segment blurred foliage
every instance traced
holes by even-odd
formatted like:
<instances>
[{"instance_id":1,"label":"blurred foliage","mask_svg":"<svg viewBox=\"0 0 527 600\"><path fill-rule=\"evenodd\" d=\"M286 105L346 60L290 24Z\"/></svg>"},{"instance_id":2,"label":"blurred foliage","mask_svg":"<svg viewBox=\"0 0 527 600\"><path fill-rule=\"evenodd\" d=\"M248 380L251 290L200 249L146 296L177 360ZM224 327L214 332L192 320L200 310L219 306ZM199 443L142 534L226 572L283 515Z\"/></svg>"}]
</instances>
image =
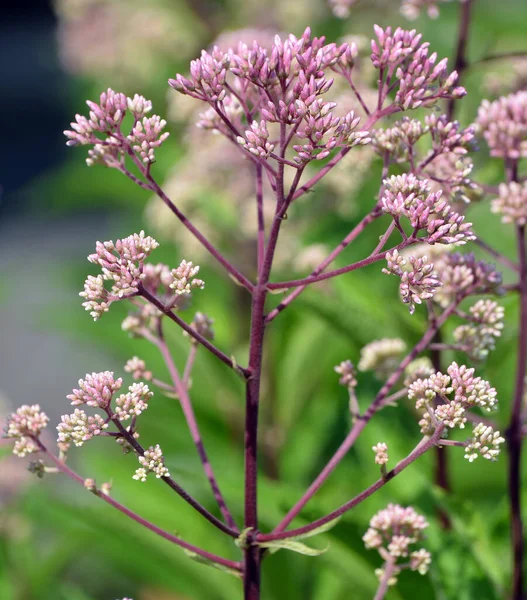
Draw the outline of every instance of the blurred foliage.
<instances>
[{"instance_id":1,"label":"blurred foliage","mask_svg":"<svg viewBox=\"0 0 527 600\"><path fill-rule=\"evenodd\" d=\"M363 344L380 337L401 336L409 342L418 340L425 324L422 310L411 318L397 298L397 282L380 274L380 268L370 268L308 290L273 325L267 337L262 414L262 476L259 494L262 531L273 528L340 444L349 427L346 391L338 386L333 366L346 358L356 361ZM503 598L510 576L505 456L496 464L468 463L454 447L448 454L452 491L448 496L433 487L434 456L431 452L343 518L338 526L315 541L318 548L330 543L329 551L315 559L281 551L264 561L264 600L336 600L372 598L377 585L374 569L380 566L377 553L365 551L361 538L373 513L390 502L412 504L432 522L427 545L434 557L428 576L405 572L387 599L488 600ZM7 600L105 600L126 596L139 600L232 600L241 596L238 580L192 561L180 550L142 528L62 478L47 477L5 499L0 524L0 598ZM348 34L369 34L373 23L403 25L395 0L374 11L362 1L345 22L335 19L323 0L267 2L232 0L151 3L170 16L177 51L151 45L147 66L135 71L113 66L116 72L73 68L70 88L72 112L80 111L82 102L107 84L154 98L157 112L164 114L168 76L186 69L187 61L222 31L248 27L266 27L300 33L309 20L314 31L332 40ZM237 548L156 480L144 485L132 480L135 458L121 455L107 438L70 457L80 472L101 482L112 479L115 497L148 519L191 542L227 557L237 557ZM204 440L223 491L238 520L243 512L242 460L243 398L241 380L208 355L198 352L191 391ZM46 216L119 215L119 225L111 236L115 239L143 226L144 192L111 170L85 168L81 153L73 151L60 168L31 183L35 210L46 211ZM410 405L397 408L387 408L372 421L337 471L303 512L298 525L327 513L363 489L377 477L370 447L381 439L389 444L391 464L408 454L419 436ZM113 354L115 363L139 355L156 374L165 374L160 356L147 342L129 338L119 327L125 312L120 305L94 325L74 298L89 268L81 256L69 256L49 271L71 290L71 301L59 309L53 304L43 307L38 322L72 340L89 340ZM208 488L177 403L159 393L142 419L141 438L145 445L160 443L173 477L214 512ZM214 317L218 345L243 362L247 354L248 296L210 263L201 265L207 288L183 316L189 321L196 309ZM490 52L526 48L527 19L524 0L477 0L468 54L473 60ZM351 216L322 211L327 198L317 191L291 213L291 221L315 210L316 223L303 241L336 245L361 217L361 201L368 207L380 181L377 163L352 200L357 209ZM507 323L496 350L478 371L498 389L501 411L496 418L502 427L507 421L513 383L517 304L513 297L505 299ZM442 5L439 22L421 18L415 25L439 56L452 55L457 25L457 2ZM511 257L514 247L511 234L481 203L468 212L483 238ZM467 123L473 119L480 101L484 70L476 66L468 71L464 83L470 92L460 105L459 119ZM154 171L160 180L185 153L176 129L160 155ZM335 263L337 267L366 254L383 229L379 222ZM91 3L87 0L59 1L59 28L67 27ZM360 375L358 391L360 406L368 406L380 385L369 375ZM167 328L178 365L184 364L188 343L179 330ZM492 184L501 178L499 162L478 163L478 178ZM177 245L163 244L154 258L175 265L179 260ZM124 1L109 3L132 18L140 3ZM441 530L437 510L447 510L453 527ZM205 211L211 198L196 198ZM153 44L151 37L141 36L142 44ZM84 373L69 374L72 384ZM133 45L134 28L128 34Z\"/></svg>"}]
</instances>

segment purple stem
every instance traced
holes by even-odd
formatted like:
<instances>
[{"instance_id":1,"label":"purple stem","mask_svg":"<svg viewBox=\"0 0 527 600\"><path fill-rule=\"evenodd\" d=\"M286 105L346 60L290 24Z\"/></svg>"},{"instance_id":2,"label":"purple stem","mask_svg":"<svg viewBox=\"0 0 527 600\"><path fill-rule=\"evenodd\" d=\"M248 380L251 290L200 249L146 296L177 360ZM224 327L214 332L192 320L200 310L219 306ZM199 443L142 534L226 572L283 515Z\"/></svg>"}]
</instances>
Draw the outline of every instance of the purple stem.
<instances>
[{"instance_id":1,"label":"purple stem","mask_svg":"<svg viewBox=\"0 0 527 600\"><path fill-rule=\"evenodd\" d=\"M364 415L359 418L341 445L330 460L297 503L293 507L273 531L273 533L280 533L289 525L316 493L347 454L363 430L374 415L385 404L383 402L410 362L426 349L438 330L455 310L460 300L456 299L429 328L421 339L404 359L382 387L375 399Z\"/></svg>"},{"instance_id":2,"label":"purple stem","mask_svg":"<svg viewBox=\"0 0 527 600\"><path fill-rule=\"evenodd\" d=\"M330 264L334 261L337 256L365 230L367 226L380 216L377 212L372 212L362 219L356 226L344 239L312 273L311 276L317 276ZM274 309L266 316L266 323L270 322L307 288L307 284L299 287L292 292Z\"/></svg>"},{"instance_id":3,"label":"purple stem","mask_svg":"<svg viewBox=\"0 0 527 600\"><path fill-rule=\"evenodd\" d=\"M471 20L471 12L473 0L464 0L460 2L460 22L457 40L457 45L454 62L453 70L457 71L460 79L463 72L468 66L466 55L466 50ZM448 121L452 121L454 113L456 100L452 97L447 100L447 108L446 113Z\"/></svg>"},{"instance_id":4,"label":"purple stem","mask_svg":"<svg viewBox=\"0 0 527 600\"><path fill-rule=\"evenodd\" d=\"M244 377L248 377L248 370L238 365L235 365L232 359L225 354L174 313L168 308L157 298L145 289L141 287L139 294L148 301L159 309L163 314L176 323L194 339L206 348L221 361L225 364L241 373Z\"/></svg>"},{"instance_id":5,"label":"purple stem","mask_svg":"<svg viewBox=\"0 0 527 600\"><path fill-rule=\"evenodd\" d=\"M108 495L96 490L95 495L133 520L160 536L169 541L206 559L228 568L240 571L241 567L240 562L231 561L215 555L182 540L176 536L163 530L152 523L141 517ZM60 471L84 487L85 480L70 468L62 461L51 453L47 449L39 440L36 440L42 450L56 466Z\"/></svg>"},{"instance_id":6,"label":"purple stem","mask_svg":"<svg viewBox=\"0 0 527 600\"><path fill-rule=\"evenodd\" d=\"M238 269L236 269L188 219L168 197L162 189L149 173L147 178L153 190L170 209L187 229L195 236L198 240L221 265L244 287L251 292L253 285Z\"/></svg>"},{"instance_id":7,"label":"purple stem","mask_svg":"<svg viewBox=\"0 0 527 600\"><path fill-rule=\"evenodd\" d=\"M483 241L479 237L474 240L474 243L483 249L492 256L499 262L504 266L516 272L520 271L519 270L519 266L515 263L489 245Z\"/></svg>"},{"instance_id":8,"label":"purple stem","mask_svg":"<svg viewBox=\"0 0 527 600\"><path fill-rule=\"evenodd\" d=\"M388 590L389 586L389 582L394 573L395 569L396 557L392 557L384 562L384 571L374 598L374 600L383 600Z\"/></svg>"},{"instance_id":9,"label":"purple stem","mask_svg":"<svg viewBox=\"0 0 527 600\"><path fill-rule=\"evenodd\" d=\"M508 483L511 517L511 534L513 558L512 600L522 600L524 596L524 538L521 499L521 465L522 443L522 409L524 400L527 357L527 252L525 233L525 226L517 226L517 243L520 272L519 284L520 288L520 315L517 362L515 391L510 422L507 432L507 438L509 453L509 479Z\"/></svg>"},{"instance_id":10,"label":"purple stem","mask_svg":"<svg viewBox=\"0 0 527 600\"><path fill-rule=\"evenodd\" d=\"M232 515L227 506L219 487L203 443L190 397L186 385L180 376L169 349L161 334L160 337L152 339L153 343L157 346L162 355L171 377L183 411L191 436L198 452L199 457L213 493L214 497L227 524L231 529L237 532L239 531Z\"/></svg>"},{"instance_id":11,"label":"purple stem","mask_svg":"<svg viewBox=\"0 0 527 600\"><path fill-rule=\"evenodd\" d=\"M238 532L236 528L230 528L218 519L188 493L174 480L169 476L164 476L159 478L172 489L184 500L207 520L221 531L234 538L238 537ZM138 455L143 456L145 451L141 444L137 441L130 431L128 431L116 417L108 410L108 414L112 421L119 431L121 435L135 451Z\"/></svg>"},{"instance_id":12,"label":"purple stem","mask_svg":"<svg viewBox=\"0 0 527 600\"><path fill-rule=\"evenodd\" d=\"M410 454L406 458L399 462L395 468L387 472L386 475L377 481L355 497L331 513L309 524L299 528L286 531L280 531L276 530L268 534L261 534L256 537L259 542L264 542L287 539L308 533L320 527L341 516L365 500L382 487L432 447L438 443L441 438L445 425L441 424L435 431L431 438L424 442L420 442Z\"/></svg>"},{"instance_id":13,"label":"purple stem","mask_svg":"<svg viewBox=\"0 0 527 600\"><path fill-rule=\"evenodd\" d=\"M399 251L407 247L420 241L427 241L423 238L411 237L405 240L396 246L390 249L368 257L350 265L337 269L316 275L312 275L302 279L268 284L268 289L273 290L287 289L293 287L301 287L341 275L361 268L384 259L388 253L398 250Z\"/></svg>"},{"instance_id":14,"label":"purple stem","mask_svg":"<svg viewBox=\"0 0 527 600\"><path fill-rule=\"evenodd\" d=\"M256 196L258 233L257 236L257 268L259 273L263 265L265 250L265 226L263 206L263 191L262 170L262 166L258 163L256 166Z\"/></svg>"}]
</instances>

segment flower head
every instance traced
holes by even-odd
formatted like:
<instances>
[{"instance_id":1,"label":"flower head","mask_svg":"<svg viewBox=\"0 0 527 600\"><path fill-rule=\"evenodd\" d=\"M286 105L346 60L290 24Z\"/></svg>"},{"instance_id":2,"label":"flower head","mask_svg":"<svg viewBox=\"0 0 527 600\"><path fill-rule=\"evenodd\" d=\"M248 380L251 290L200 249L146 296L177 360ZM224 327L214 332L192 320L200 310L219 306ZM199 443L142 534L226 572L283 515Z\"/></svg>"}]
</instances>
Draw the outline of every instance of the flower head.
<instances>
[{"instance_id":1,"label":"flower head","mask_svg":"<svg viewBox=\"0 0 527 600\"><path fill-rule=\"evenodd\" d=\"M465 450L465 458L471 463L479 456L487 460L495 461L500 452L500 445L504 443L505 439L501 436L499 431L494 431L493 428L482 423L478 423L473 430L473 437L466 443Z\"/></svg>"},{"instance_id":2,"label":"flower head","mask_svg":"<svg viewBox=\"0 0 527 600\"><path fill-rule=\"evenodd\" d=\"M142 230L139 234L133 234L118 241L97 242L95 253L88 256L88 261L102 268L102 273L96 277L89 276L85 282L84 291L78 294L85 299L83 306L96 321L103 313L108 311L111 303L124 297L136 294L139 286L144 276L144 261L159 244L151 236L146 236ZM111 287L108 291L104 285L105 281L111 281Z\"/></svg>"},{"instance_id":3,"label":"flower head","mask_svg":"<svg viewBox=\"0 0 527 600\"><path fill-rule=\"evenodd\" d=\"M519 183L512 182L508 183L501 183L499 187L499 196L493 200L491 204L491 212L501 215L501 219L503 223L511 223L517 226L525 226L527 222L527 182Z\"/></svg>"},{"instance_id":4,"label":"flower head","mask_svg":"<svg viewBox=\"0 0 527 600\"><path fill-rule=\"evenodd\" d=\"M395 504L390 504L384 509L379 511L370 521L369 528L363 537L364 542L367 549L376 549L385 560L389 557L395 561L396 573L403 568L410 568L419 572L424 575L431 561L429 553L422 549L411 552L410 547L423 540L423 532L428 526L428 522L411 507L405 507ZM410 556L410 563L406 564L398 560Z\"/></svg>"},{"instance_id":5,"label":"flower head","mask_svg":"<svg viewBox=\"0 0 527 600\"><path fill-rule=\"evenodd\" d=\"M57 442L64 449L69 447L72 442L76 446L81 446L93 437L101 434L109 426L100 415L88 416L82 409L75 409L73 414L61 416L61 423L57 424L58 438Z\"/></svg>"},{"instance_id":6,"label":"flower head","mask_svg":"<svg viewBox=\"0 0 527 600\"><path fill-rule=\"evenodd\" d=\"M476 123L482 132L489 147L492 156L515 159L527 157L527 91L519 91L519 92L502 97L493 102L484 100L479 108Z\"/></svg>"},{"instance_id":7,"label":"flower head","mask_svg":"<svg viewBox=\"0 0 527 600\"><path fill-rule=\"evenodd\" d=\"M137 469L132 478L145 483L148 474L152 472L156 475L156 478L169 477L169 471L165 466L162 451L159 445L154 446L145 451L144 455L138 457L141 467Z\"/></svg>"},{"instance_id":8,"label":"flower head","mask_svg":"<svg viewBox=\"0 0 527 600\"><path fill-rule=\"evenodd\" d=\"M12 438L16 440L13 449L13 453L22 458L31 453L38 452L40 448L34 439L38 438L49 422L48 416L43 412L38 404L33 405L22 405L13 413L7 418L3 435L7 438Z\"/></svg>"},{"instance_id":9,"label":"flower head","mask_svg":"<svg viewBox=\"0 0 527 600\"><path fill-rule=\"evenodd\" d=\"M93 407L98 407L104 410L108 408L114 395L122 387L122 378L115 379L112 371L103 372L87 374L84 379L79 380L79 388L73 390L72 394L67 396L73 406L78 406L84 404Z\"/></svg>"},{"instance_id":10,"label":"flower head","mask_svg":"<svg viewBox=\"0 0 527 600\"><path fill-rule=\"evenodd\" d=\"M388 448L387 444L383 442L379 442L379 443L372 447L372 449L375 454L375 463L380 465L384 465L389 461L388 452Z\"/></svg>"},{"instance_id":11,"label":"flower head","mask_svg":"<svg viewBox=\"0 0 527 600\"><path fill-rule=\"evenodd\" d=\"M469 356L475 360L484 360L495 347L496 339L501 336L504 325L503 321L504 317L504 308L495 301L488 299L479 299L469 310L471 320L467 323L456 328L453 335L455 340Z\"/></svg>"},{"instance_id":12,"label":"flower head","mask_svg":"<svg viewBox=\"0 0 527 600\"><path fill-rule=\"evenodd\" d=\"M147 385L142 382L138 383L134 383L128 388L128 392L125 394L121 394L116 400L115 416L121 421L125 421L132 417L136 417L146 410L149 401L153 394L149 389Z\"/></svg>"}]
</instances>

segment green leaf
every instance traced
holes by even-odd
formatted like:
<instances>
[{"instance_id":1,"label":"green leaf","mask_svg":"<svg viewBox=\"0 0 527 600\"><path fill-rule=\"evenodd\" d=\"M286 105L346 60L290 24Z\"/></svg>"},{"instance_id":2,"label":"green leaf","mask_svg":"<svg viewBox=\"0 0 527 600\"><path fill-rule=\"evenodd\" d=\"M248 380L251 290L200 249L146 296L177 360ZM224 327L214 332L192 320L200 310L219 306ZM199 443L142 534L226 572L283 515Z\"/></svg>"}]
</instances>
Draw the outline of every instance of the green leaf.
<instances>
[{"instance_id":1,"label":"green leaf","mask_svg":"<svg viewBox=\"0 0 527 600\"><path fill-rule=\"evenodd\" d=\"M269 542L258 543L258 546L269 549L272 554L279 550L284 549L288 550L307 556L318 556L328 551L329 545L323 549L314 549L300 542L289 539L284 540L277 540Z\"/></svg>"},{"instance_id":2,"label":"green leaf","mask_svg":"<svg viewBox=\"0 0 527 600\"><path fill-rule=\"evenodd\" d=\"M330 530L337 525L341 518L342 517L338 517L324 524L317 528L312 530L305 533L293 536L287 539L294 540L304 539L318 535L324 533Z\"/></svg>"},{"instance_id":3,"label":"green leaf","mask_svg":"<svg viewBox=\"0 0 527 600\"><path fill-rule=\"evenodd\" d=\"M183 549L184 553L192 560L204 565L218 569L225 573L229 574L237 578L241 578L241 572L236 570L215 562L204 557L192 551L187 549Z\"/></svg>"}]
</instances>

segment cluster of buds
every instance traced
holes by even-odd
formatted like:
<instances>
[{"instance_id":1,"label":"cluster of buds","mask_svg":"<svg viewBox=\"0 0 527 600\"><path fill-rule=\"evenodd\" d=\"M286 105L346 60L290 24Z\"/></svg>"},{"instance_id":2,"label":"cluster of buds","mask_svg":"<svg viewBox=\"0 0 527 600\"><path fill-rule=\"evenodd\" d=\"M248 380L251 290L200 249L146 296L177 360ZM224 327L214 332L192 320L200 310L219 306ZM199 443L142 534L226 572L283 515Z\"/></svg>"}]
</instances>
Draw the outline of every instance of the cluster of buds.
<instances>
[{"instance_id":1,"label":"cluster of buds","mask_svg":"<svg viewBox=\"0 0 527 600\"><path fill-rule=\"evenodd\" d=\"M438 278L434 268L434 264L428 262L427 256L418 257L410 256L407 261L396 249L393 252L386 255L387 263L387 267L383 269L383 273L397 275L400 279L400 295L403 303L408 304L411 315L415 312L415 305L433 297L438 287L442 285Z\"/></svg>"},{"instance_id":2,"label":"cluster of buds","mask_svg":"<svg viewBox=\"0 0 527 600\"><path fill-rule=\"evenodd\" d=\"M204 338L210 341L214 340L214 331L213 326L214 320L207 316L207 315L197 311L190 325L194 330ZM195 339L190 337L186 331L183 331L183 335L190 338L193 343L197 344L198 343Z\"/></svg>"},{"instance_id":3,"label":"cluster of buds","mask_svg":"<svg viewBox=\"0 0 527 600\"><path fill-rule=\"evenodd\" d=\"M498 197L493 200L491 204L491 211L496 214L500 214L502 222L507 224L511 223L517 226L525 226L527 223L527 182L519 183L511 182L500 184Z\"/></svg>"},{"instance_id":4,"label":"cluster of buds","mask_svg":"<svg viewBox=\"0 0 527 600\"><path fill-rule=\"evenodd\" d=\"M387 444L383 442L379 442L379 443L372 447L372 449L375 454L375 463L382 466L387 464L389 459L388 452L388 448Z\"/></svg>"},{"instance_id":5,"label":"cluster of buds","mask_svg":"<svg viewBox=\"0 0 527 600\"><path fill-rule=\"evenodd\" d=\"M447 369L447 374L437 372L424 379L418 379L409 386L408 397L416 402L416 409L422 417L419 423L423 435L431 435L438 425L442 423L450 428L458 427L463 429L467 420L466 411L476 407L488 411L495 410L497 403L497 394L495 389L491 387L488 381L474 376L474 369L453 362Z\"/></svg>"},{"instance_id":6,"label":"cluster of buds","mask_svg":"<svg viewBox=\"0 0 527 600\"><path fill-rule=\"evenodd\" d=\"M75 409L73 414L61 416L61 423L57 424L58 437L57 442L60 448L64 451L69 448L72 443L76 446L80 447L95 436L101 435L104 430L108 428L108 424L100 415L88 416L82 409Z\"/></svg>"},{"instance_id":7,"label":"cluster of buds","mask_svg":"<svg viewBox=\"0 0 527 600\"><path fill-rule=\"evenodd\" d=\"M519 92L502 97L493 102L484 99L479 109L476 124L480 129L490 149L491 156L513 159L527 158L527 91L519 91Z\"/></svg>"},{"instance_id":8,"label":"cluster of buds","mask_svg":"<svg viewBox=\"0 0 527 600\"><path fill-rule=\"evenodd\" d=\"M475 126L470 126L464 129L462 129L458 121L449 121L446 115L439 115L433 113L425 116L425 122L432 139L432 146L433 152L437 155L451 152L458 155L464 155L472 148L475 136Z\"/></svg>"},{"instance_id":9,"label":"cluster of buds","mask_svg":"<svg viewBox=\"0 0 527 600\"><path fill-rule=\"evenodd\" d=\"M419 379L425 379L431 376L434 372L433 366L431 360L427 357L420 357L410 362L408 366L405 368L404 375L405 375L404 382L404 387L409 387L414 382Z\"/></svg>"},{"instance_id":10,"label":"cluster of buds","mask_svg":"<svg viewBox=\"0 0 527 600\"><path fill-rule=\"evenodd\" d=\"M114 379L114 372L107 371L95 373L87 374L84 380L80 379L78 383L79 388L73 390L71 394L67 396L73 406L86 405L92 407L100 408L105 411L109 409L114 394L122 387L122 378Z\"/></svg>"},{"instance_id":11,"label":"cluster of buds","mask_svg":"<svg viewBox=\"0 0 527 600\"><path fill-rule=\"evenodd\" d=\"M398 574L404 569L410 569L423 575L427 573L431 560L431 554L424 549L412 550L412 546L423 540L423 532L428 526L428 522L411 507L404 507L394 504L389 504L386 508L377 512L370 521L368 529L363 537L364 542L367 549L376 549L384 561L396 562L393 572L393 578L388 582L392 585L396 583ZM376 573L380 579L384 573L383 569L378 569Z\"/></svg>"},{"instance_id":12,"label":"cluster of buds","mask_svg":"<svg viewBox=\"0 0 527 600\"><path fill-rule=\"evenodd\" d=\"M145 361L136 356L134 356L126 362L124 368L125 372L130 373L135 380L143 379L148 381L152 380L152 371L147 370Z\"/></svg>"},{"instance_id":13,"label":"cluster of buds","mask_svg":"<svg viewBox=\"0 0 527 600\"><path fill-rule=\"evenodd\" d=\"M469 294L483 294L487 293L496 294L502 294L502 275L493 264L482 261L478 261L472 253L465 254L445 252L433 261L442 285L433 298L440 306L445 307L456 298L460 298Z\"/></svg>"},{"instance_id":14,"label":"cluster of buds","mask_svg":"<svg viewBox=\"0 0 527 600\"><path fill-rule=\"evenodd\" d=\"M305 143L293 143L294 161L301 168L311 161L325 159L337 148L366 144L371 141L371 133L358 127L360 120L352 110L343 116L335 114L336 103L323 99L334 83L325 73L332 70L350 83L358 52L356 43L325 44L325 39L312 37L308 28L300 38L291 35L283 41L278 35L268 49L255 42L250 47L242 43L234 50L223 51L216 45L211 52L203 51L200 58L191 62L189 79L179 74L168 82L176 91L207 103L210 107L202 116L199 126L217 131L238 142L254 160L281 159L273 154L274 146L267 124L280 123L285 129L287 144L296 137ZM440 98L460 97L466 92L455 85L457 74L447 75L445 59L436 64L436 54L428 55L428 44L421 44L421 38L412 31L397 30L393 35L389 28L385 31L376 26L379 43L373 42L372 60L375 66L382 69L387 80L382 83L389 88L394 77L399 86L391 112L431 105Z\"/></svg>"},{"instance_id":15,"label":"cluster of buds","mask_svg":"<svg viewBox=\"0 0 527 600\"><path fill-rule=\"evenodd\" d=\"M473 437L466 442L465 449L465 457L469 462L473 462L479 455L486 460L495 461L500 453L500 445L504 443L505 439L501 436L499 431L495 431L492 427L479 422L473 429Z\"/></svg>"},{"instance_id":16,"label":"cluster of buds","mask_svg":"<svg viewBox=\"0 0 527 600\"><path fill-rule=\"evenodd\" d=\"M204 289L205 284L204 281L196 277L200 269L199 265L194 266L192 262L188 262L184 259L180 264L178 268L172 270L171 275L173 279L169 286L169 288L173 290L176 296L190 296L193 289Z\"/></svg>"},{"instance_id":17,"label":"cluster of buds","mask_svg":"<svg viewBox=\"0 0 527 600\"><path fill-rule=\"evenodd\" d=\"M49 422L48 416L43 412L38 404L33 405L22 405L12 414L7 418L3 437L15 439L13 453L17 456L22 458L29 454L39 451L39 447L36 441Z\"/></svg>"},{"instance_id":18,"label":"cluster of buds","mask_svg":"<svg viewBox=\"0 0 527 600\"><path fill-rule=\"evenodd\" d=\"M155 161L154 150L162 144L169 134L163 130L167 123L156 115L149 117L144 116L152 110L152 103L136 93L132 99L122 94L109 89L100 95L99 103L87 101L90 111L88 117L77 114L75 122L71 122L71 130L63 131L68 140L67 145L71 146L82 145L92 145L87 161L88 166L100 163L110 167L119 168L128 152L135 153L142 163L149 164ZM126 136L121 130L122 123L128 110L134 116L134 122L131 131Z\"/></svg>"},{"instance_id":19,"label":"cluster of buds","mask_svg":"<svg viewBox=\"0 0 527 600\"><path fill-rule=\"evenodd\" d=\"M504 325L504 308L495 301L488 299L479 299L469 310L469 323L457 327L454 331L454 340L473 360L484 360L495 347L496 339L501 336Z\"/></svg>"},{"instance_id":20,"label":"cluster of buds","mask_svg":"<svg viewBox=\"0 0 527 600\"><path fill-rule=\"evenodd\" d=\"M350 388L354 388L357 386L356 371L354 365L351 360L347 360L342 362L338 365L333 368L335 372L340 375L339 384L343 386Z\"/></svg>"},{"instance_id":21,"label":"cluster of buds","mask_svg":"<svg viewBox=\"0 0 527 600\"><path fill-rule=\"evenodd\" d=\"M144 231L116 241L97 242L95 253L88 256L88 261L102 268L102 274L95 277L89 276L85 282L84 289L79 295L85 299L83 306L96 321L103 313L108 311L112 302L136 294L143 278L144 261L159 244L151 236L145 236ZM110 292L105 288L104 281L112 282Z\"/></svg>"},{"instance_id":22,"label":"cluster of buds","mask_svg":"<svg viewBox=\"0 0 527 600\"><path fill-rule=\"evenodd\" d=\"M269 132L267 128L266 122L262 120L259 124L256 120L252 122L250 130L245 131L245 137L238 136L237 140L245 149L255 156L262 158L268 158L274 149L274 145L268 142L269 136Z\"/></svg>"},{"instance_id":23,"label":"cluster of buds","mask_svg":"<svg viewBox=\"0 0 527 600\"><path fill-rule=\"evenodd\" d=\"M395 122L392 127L385 129L380 128L376 129L372 132L372 143L377 153L381 156L389 154L392 159L397 162L404 162L408 161L410 154L414 154L414 147L417 143L429 130L428 126L423 124L420 120L415 119L405 116L400 120Z\"/></svg>"},{"instance_id":24,"label":"cluster of buds","mask_svg":"<svg viewBox=\"0 0 527 600\"><path fill-rule=\"evenodd\" d=\"M162 132L166 125L166 121L155 115L151 117L145 117L141 120L137 120L131 132L127 137L133 149L140 157L143 163L147 165L155 162L155 149L161 146L169 135L169 132Z\"/></svg>"},{"instance_id":25,"label":"cluster of buds","mask_svg":"<svg viewBox=\"0 0 527 600\"><path fill-rule=\"evenodd\" d=\"M383 30L380 26L374 26L378 41L372 41L372 53L371 58L374 66L382 72L384 79L381 84L387 89L394 83L397 89L394 104L403 110L414 109L421 107L433 105L439 98L460 98L467 94L463 87L456 86L458 75L455 71L448 75L446 58L441 60L436 65L437 53L429 54L429 43L421 43L422 36L414 30L408 31L398 28L394 32L390 26Z\"/></svg>"},{"instance_id":26,"label":"cluster of buds","mask_svg":"<svg viewBox=\"0 0 527 600\"><path fill-rule=\"evenodd\" d=\"M137 383L133 383L128 389L127 394L122 394L116 399L115 416L121 421L125 421L131 418L136 417L146 410L149 401L153 394L145 383L141 382Z\"/></svg>"},{"instance_id":27,"label":"cluster of buds","mask_svg":"<svg viewBox=\"0 0 527 600\"><path fill-rule=\"evenodd\" d=\"M463 244L476 238L471 230L472 224L464 221L465 217L455 212L446 200L442 199L442 191L432 192L428 180L420 180L412 174L401 174L384 180L384 191L381 201L384 212L388 213L398 222L401 217L408 219L413 228L415 233L424 230L427 235L426 239L429 244Z\"/></svg>"},{"instance_id":28,"label":"cluster of buds","mask_svg":"<svg viewBox=\"0 0 527 600\"><path fill-rule=\"evenodd\" d=\"M138 460L141 465L136 471L132 478L142 482L145 482L149 473L155 473L156 478L169 477L169 472L165 465L162 451L159 445L154 446L145 451L143 456L139 456Z\"/></svg>"},{"instance_id":29,"label":"cluster of buds","mask_svg":"<svg viewBox=\"0 0 527 600\"><path fill-rule=\"evenodd\" d=\"M382 380L389 376L398 365L406 348L406 344L399 338L385 338L373 341L362 348L360 360L358 366L358 371L374 371L377 377Z\"/></svg>"}]
</instances>

